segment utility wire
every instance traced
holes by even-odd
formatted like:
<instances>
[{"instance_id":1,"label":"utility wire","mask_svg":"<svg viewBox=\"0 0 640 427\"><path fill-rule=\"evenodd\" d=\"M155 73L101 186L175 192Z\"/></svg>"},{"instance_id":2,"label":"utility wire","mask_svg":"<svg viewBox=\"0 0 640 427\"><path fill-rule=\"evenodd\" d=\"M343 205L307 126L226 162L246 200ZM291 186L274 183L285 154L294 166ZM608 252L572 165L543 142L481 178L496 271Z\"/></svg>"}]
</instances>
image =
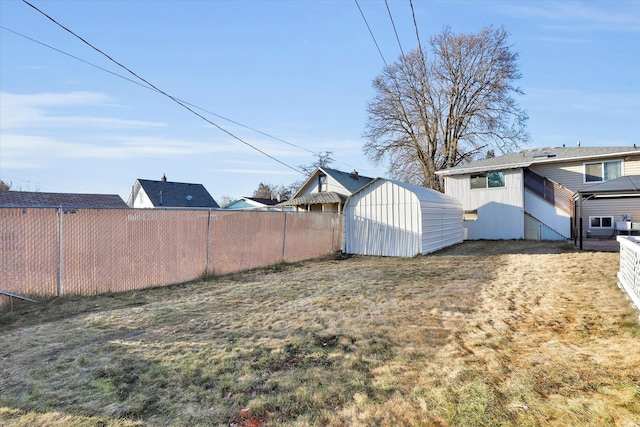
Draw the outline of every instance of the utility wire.
<instances>
[{"instance_id":1,"label":"utility wire","mask_svg":"<svg viewBox=\"0 0 640 427\"><path fill-rule=\"evenodd\" d=\"M367 27L376 47L380 55L385 66L389 66L388 65L377 42L375 37L372 31L362 10L358 2L358 0L354 0Z\"/></svg>"},{"instance_id":2,"label":"utility wire","mask_svg":"<svg viewBox=\"0 0 640 427\"><path fill-rule=\"evenodd\" d=\"M105 68L97 65L57 48L35 39L1 25L0 28L7 31L48 48L86 64L115 76L152 91L160 93L156 89ZM319 157L320 154L282 139L265 132L259 130L243 124L193 104L183 100L176 98L177 99L185 104L229 122L263 135L291 146L308 152Z\"/></svg>"},{"instance_id":3,"label":"utility wire","mask_svg":"<svg viewBox=\"0 0 640 427\"><path fill-rule=\"evenodd\" d=\"M390 10L389 5L387 0L385 0L385 4L388 12L388 14L398 43L403 59L405 56L396 27Z\"/></svg>"},{"instance_id":4,"label":"utility wire","mask_svg":"<svg viewBox=\"0 0 640 427\"><path fill-rule=\"evenodd\" d=\"M422 48L418 29L415 13L414 9L413 2L412 0L409 0L412 13L414 27L415 29L417 41L418 43L418 47L424 63L425 61L426 63L424 56L424 52Z\"/></svg>"},{"instance_id":5,"label":"utility wire","mask_svg":"<svg viewBox=\"0 0 640 427\"><path fill-rule=\"evenodd\" d=\"M94 46L83 38L68 28L58 22L53 18L26 0L22 0L23 2L37 11L57 25L74 36L93 49L143 82L154 90L160 93L189 111L233 138L268 157L284 166L297 172L303 174L300 170L280 160L260 149L249 143L195 111L185 103L176 98L164 91L160 89L125 66L98 48Z\"/></svg>"}]
</instances>

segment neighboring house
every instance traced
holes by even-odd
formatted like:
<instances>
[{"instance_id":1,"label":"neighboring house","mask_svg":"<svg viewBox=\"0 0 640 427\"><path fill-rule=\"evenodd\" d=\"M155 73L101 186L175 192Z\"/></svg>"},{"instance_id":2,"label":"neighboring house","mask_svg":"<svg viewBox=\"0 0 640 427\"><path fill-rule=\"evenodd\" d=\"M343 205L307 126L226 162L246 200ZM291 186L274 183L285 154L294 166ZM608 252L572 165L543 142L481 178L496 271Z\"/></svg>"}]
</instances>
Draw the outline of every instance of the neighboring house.
<instances>
[{"instance_id":1,"label":"neighboring house","mask_svg":"<svg viewBox=\"0 0 640 427\"><path fill-rule=\"evenodd\" d=\"M221 209L226 210L275 210L280 211L281 209L275 206L281 201L274 199L261 198L251 197L241 197L241 198L231 202L221 208Z\"/></svg>"},{"instance_id":2,"label":"neighboring house","mask_svg":"<svg viewBox=\"0 0 640 427\"><path fill-rule=\"evenodd\" d=\"M512 239L561 240L578 236L610 237L617 233L616 223L631 217L630 222L640 222L640 193L635 185L640 175L640 149L633 147L559 147L555 148L537 148L486 159L437 172L444 179L445 193L461 201L464 211L464 226L465 240L484 239Z\"/></svg>"},{"instance_id":3,"label":"neighboring house","mask_svg":"<svg viewBox=\"0 0 640 427\"><path fill-rule=\"evenodd\" d=\"M130 207L137 208L219 208L219 206L202 184L183 183L167 181L164 175L162 180L158 181L141 179L137 179L134 184L131 194L127 203Z\"/></svg>"},{"instance_id":4,"label":"neighboring house","mask_svg":"<svg viewBox=\"0 0 640 427\"><path fill-rule=\"evenodd\" d=\"M97 194L56 193L15 191L0 191L0 207L35 207L90 208L129 208L121 197L117 195Z\"/></svg>"},{"instance_id":5,"label":"neighboring house","mask_svg":"<svg viewBox=\"0 0 640 427\"><path fill-rule=\"evenodd\" d=\"M461 242L463 238L462 219L463 215L461 203L456 199L431 189L387 179L377 178L350 196L345 206L343 218L344 230L343 247L344 253L365 255L410 257L420 254L427 254Z\"/></svg>"},{"instance_id":6,"label":"neighboring house","mask_svg":"<svg viewBox=\"0 0 640 427\"><path fill-rule=\"evenodd\" d=\"M292 206L295 210L308 211L341 212L348 197L373 180L373 178L362 176L356 171L349 173L325 167L319 168L308 178L295 195L291 199L281 203L277 206Z\"/></svg>"}]
</instances>

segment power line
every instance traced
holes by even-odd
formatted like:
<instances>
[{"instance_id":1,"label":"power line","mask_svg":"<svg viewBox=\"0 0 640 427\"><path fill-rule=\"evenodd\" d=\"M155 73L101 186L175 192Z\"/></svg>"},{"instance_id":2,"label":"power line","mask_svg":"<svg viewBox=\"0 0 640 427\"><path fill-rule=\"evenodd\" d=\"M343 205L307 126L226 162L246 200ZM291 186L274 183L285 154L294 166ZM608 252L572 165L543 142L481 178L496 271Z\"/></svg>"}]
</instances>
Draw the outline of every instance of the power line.
<instances>
[{"instance_id":1,"label":"power line","mask_svg":"<svg viewBox=\"0 0 640 427\"><path fill-rule=\"evenodd\" d=\"M388 12L388 14L398 43L403 59L405 55L398 34L392 15L390 10L389 5L387 0L385 0L385 4Z\"/></svg>"},{"instance_id":2,"label":"power line","mask_svg":"<svg viewBox=\"0 0 640 427\"><path fill-rule=\"evenodd\" d=\"M375 45L380 55L385 66L389 66L388 65L377 42L375 37L363 12L358 2L358 0L354 0L367 27Z\"/></svg>"},{"instance_id":3,"label":"power line","mask_svg":"<svg viewBox=\"0 0 640 427\"><path fill-rule=\"evenodd\" d=\"M409 0L412 13L413 21L414 26L416 34L416 38L418 43L418 47L423 60L423 62L425 62L423 49L422 49L418 28L414 9L413 2L412 0Z\"/></svg>"},{"instance_id":4,"label":"power line","mask_svg":"<svg viewBox=\"0 0 640 427\"><path fill-rule=\"evenodd\" d=\"M55 47L8 28L0 25L0 29L8 31L14 34L36 43L81 62L105 72L152 91L160 93L156 89L105 68L92 63ZM320 154L305 148L297 145L255 128L243 124L221 115L178 98L177 99L185 104L229 122L263 135L291 146L308 152L317 156Z\"/></svg>"},{"instance_id":5,"label":"power line","mask_svg":"<svg viewBox=\"0 0 640 427\"><path fill-rule=\"evenodd\" d=\"M195 111L185 103L176 98L164 91L160 89L125 66L71 30L58 22L53 18L26 0L21 0L26 4L34 9L63 29L68 32L99 53L143 82L149 87L167 97L171 100L184 108L208 123L212 125L233 138L277 162L284 166L302 174L302 172L296 168L282 161L260 149L249 143Z\"/></svg>"}]
</instances>

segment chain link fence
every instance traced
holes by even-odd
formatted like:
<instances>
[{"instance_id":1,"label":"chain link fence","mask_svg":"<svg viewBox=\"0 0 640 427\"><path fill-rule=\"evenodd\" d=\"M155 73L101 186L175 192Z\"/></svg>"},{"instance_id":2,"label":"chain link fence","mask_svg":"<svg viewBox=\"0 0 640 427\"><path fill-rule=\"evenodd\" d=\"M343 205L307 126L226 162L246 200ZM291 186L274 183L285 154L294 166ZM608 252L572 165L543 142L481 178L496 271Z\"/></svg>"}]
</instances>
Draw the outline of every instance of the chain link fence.
<instances>
[{"instance_id":1,"label":"chain link fence","mask_svg":"<svg viewBox=\"0 0 640 427\"><path fill-rule=\"evenodd\" d=\"M91 295L107 292L117 292L178 283L285 262L293 262L325 256L340 251L342 243L342 217L335 213L295 212L230 212L210 210L49 208L1 208L0 213L0 307L8 303L12 295L45 298L70 294Z\"/></svg>"}]
</instances>

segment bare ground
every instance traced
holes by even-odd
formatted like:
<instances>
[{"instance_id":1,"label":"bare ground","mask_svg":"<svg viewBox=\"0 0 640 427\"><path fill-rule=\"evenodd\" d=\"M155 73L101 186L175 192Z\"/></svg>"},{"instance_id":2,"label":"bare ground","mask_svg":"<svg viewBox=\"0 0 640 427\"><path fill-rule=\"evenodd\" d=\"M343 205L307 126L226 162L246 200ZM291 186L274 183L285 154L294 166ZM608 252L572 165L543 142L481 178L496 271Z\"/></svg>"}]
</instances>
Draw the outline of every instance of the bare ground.
<instances>
[{"instance_id":1,"label":"bare ground","mask_svg":"<svg viewBox=\"0 0 640 427\"><path fill-rule=\"evenodd\" d=\"M637 315L616 285L618 253L580 252L564 244L515 241L510 242L467 242L425 257L407 258L349 257L276 267L202 282L126 294L54 300L35 306L23 305L0 317L0 424L12 426L43 425L218 425L223 426L327 425L338 426L421 425L640 426L640 331Z\"/></svg>"}]
</instances>

